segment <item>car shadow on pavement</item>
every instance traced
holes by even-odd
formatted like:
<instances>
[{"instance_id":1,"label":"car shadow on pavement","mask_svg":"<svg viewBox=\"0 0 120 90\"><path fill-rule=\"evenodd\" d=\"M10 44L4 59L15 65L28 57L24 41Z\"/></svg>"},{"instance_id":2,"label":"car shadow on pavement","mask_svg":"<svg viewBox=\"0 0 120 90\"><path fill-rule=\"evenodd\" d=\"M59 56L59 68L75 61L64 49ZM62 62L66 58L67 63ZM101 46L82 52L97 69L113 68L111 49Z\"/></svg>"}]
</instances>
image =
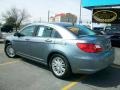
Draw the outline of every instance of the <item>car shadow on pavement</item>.
<instances>
[{"instance_id":1,"label":"car shadow on pavement","mask_svg":"<svg viewBox=\"0 0 120 90\"><path fill-rule=\"evenodd\" d=\"M64 79L65 80L71 82L79 82L85 84L91 85L99 87L118 87L116 86L120 85L120 68L110 67L109 67L105 69L96 73L91 75L77 74L72 74L71 77ZM36 66L43 69L50 71L49 67L37 62L23 58L20 60L24 60L23 61ZM83 80L82 77L85 77Z\"/></svg>"},{"instance_id":2,"label":"car shadow on pavement","mask_svg":"<svg viewBox=\"0 0 120 90\"><path fill-rule=\"evenodd\" d=\"M106 69L91 75L87 75L89 76L85 79L81 81L81 83L95 86L100 87L118 87L116 86L120 85L120 68L110 67Z\"/></svg>"},{"instance_id":3,"label":"car shadow on pavement","mask_svg":"<svg viewBox=\"0 0 120 90\"><path fill-rule=\"evenodd\" d=\"M50 68L47 66L35 61L24 58L21 58L21 60L25 62L33 65L46 70L50 71ZM83 76L85 75L82 74L70 74L72 75L68 78L65 78L64 80L72 82L72 81L76 81ZM19 59L19 56L18 57Z\"/></svg>"},{"instance_id":4,"label":"car shadow on pavement","mask_svg":"<svg viewBox=\"0 0 120 90\"><path fill-rule=\"evenodd\" d=\"M115 48L120 48L120 45L117 44L117 45L112 46Z\"/></svg>"},{"instance_id":5,"label":"car shadow on pavement","mask_svg":"<svg viewBox=\"0 0 120 90\"><path fill-rule=\"evenodd\" d=\"M48 70L49 71L50 71L49 67L45 65L35 61L24 58L21 59L21 60L28 63L38 67L44 69Z\"/></svg>"}]
</instances>

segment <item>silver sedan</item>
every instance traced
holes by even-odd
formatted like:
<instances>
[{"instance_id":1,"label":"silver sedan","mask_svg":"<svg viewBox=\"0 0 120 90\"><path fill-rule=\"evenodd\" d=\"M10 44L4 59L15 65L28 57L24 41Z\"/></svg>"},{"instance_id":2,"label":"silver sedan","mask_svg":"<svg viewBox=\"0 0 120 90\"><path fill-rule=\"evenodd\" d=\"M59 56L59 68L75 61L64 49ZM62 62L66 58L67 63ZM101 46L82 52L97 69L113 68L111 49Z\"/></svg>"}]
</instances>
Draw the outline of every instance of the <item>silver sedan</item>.
<instances>
[{"instance_id":1,"label":"silver sedan","mask_svg":"<svg viewBox=\"0 0 120 90\"><path fill-rule=\"evenodd\" d=\"M64 78L68 77L73 73L78 73L91 74L101 70L107 67L113 63L114 57L114 50L111 46L111 43L109 39L104 36L100 36L96 35L93 31L84 26L80 25L64 23L34 23L24 27L23 29L13 35L10 36L6 38L5 43L5 52L8 57L12 58L18 55L22 57L36 61L49 66L52 72L56 77L60 78Z\"/></svg>"}]
</instances>

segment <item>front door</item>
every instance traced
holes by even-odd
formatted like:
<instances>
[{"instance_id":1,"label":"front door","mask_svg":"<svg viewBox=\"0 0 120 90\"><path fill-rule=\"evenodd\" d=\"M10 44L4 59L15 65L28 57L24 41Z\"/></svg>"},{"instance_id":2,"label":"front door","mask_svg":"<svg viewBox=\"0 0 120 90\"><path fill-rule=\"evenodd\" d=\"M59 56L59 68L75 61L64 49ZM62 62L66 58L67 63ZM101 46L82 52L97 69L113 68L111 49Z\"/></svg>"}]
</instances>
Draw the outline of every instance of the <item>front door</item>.
<instances>
[{"instance_id":1,"label":"front door","mask_svg":"<svg viewBox=\"0 0 120 90\"><path fill-rule=\"evenodd\" d=\"M16 53L23 55L29 55L30 53L30 42L32 37L34 37L35 30L35 26L29 26L25 28L19 32L22 36L18 37L17 35L14 41L14 46Z\"/></svg>"}]
</instances>

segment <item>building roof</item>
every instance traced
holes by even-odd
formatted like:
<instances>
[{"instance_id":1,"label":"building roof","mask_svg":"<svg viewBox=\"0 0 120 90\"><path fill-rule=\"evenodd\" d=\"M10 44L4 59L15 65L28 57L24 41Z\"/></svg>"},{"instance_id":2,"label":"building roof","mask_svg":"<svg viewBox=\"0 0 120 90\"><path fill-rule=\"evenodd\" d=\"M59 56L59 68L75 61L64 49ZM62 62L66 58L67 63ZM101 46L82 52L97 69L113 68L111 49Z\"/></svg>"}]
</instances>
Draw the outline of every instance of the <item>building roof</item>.
<instances>
[{"instance_id":1,"label":"building roof","mask_svg":"<svg viewBox=\"0 0 120 90\"><path fill-rule=\"evenodd\" d=\"M120 0L82 0L82 6L85 8L91 9L91 8L104 7L109 6L107 7L116 6L120 6Z\"/></svg>"},{"instance_id":2,"label":"building roof","mask_svg":"<svg viewBox=\"0 0 120 90\"><path fill-rule=\"evenodd\" d=\"M60 16L64 16L66 14L64 13L59 13L61 14L56 14L55 17Z\"/></svg>"}]
</instances>

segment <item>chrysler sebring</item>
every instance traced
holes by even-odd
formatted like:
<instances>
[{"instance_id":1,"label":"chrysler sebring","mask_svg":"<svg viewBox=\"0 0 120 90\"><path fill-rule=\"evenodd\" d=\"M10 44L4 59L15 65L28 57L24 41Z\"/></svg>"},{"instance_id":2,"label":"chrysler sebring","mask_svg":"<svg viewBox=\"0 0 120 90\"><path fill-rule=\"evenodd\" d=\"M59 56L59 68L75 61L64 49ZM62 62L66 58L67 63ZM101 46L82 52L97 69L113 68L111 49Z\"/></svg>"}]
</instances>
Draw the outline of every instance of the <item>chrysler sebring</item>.
<instances>
[{"instance_id":1,"label":"chrysler sebring","mask_svg":"<svg viewBox=\"0 0 120 90\"><path fill-rule=\"evenodd\" d=\"M13 58L17 55L18 55L25 58L36 61L49 66L52 72L56 77L61 78L65 78L71 75L71 73L78 73L91 74L101 70L107 67L113 63L114 57L114 50L111 46L111 43L109 39L104 36L100 36L96 35L93 31L89 29L85 26L75 24L61 23L34 23L26 26L18 32L17 31L14 35L8 36L5 40L5 52L8 57Z\"/></svg>"}]
</instances>

